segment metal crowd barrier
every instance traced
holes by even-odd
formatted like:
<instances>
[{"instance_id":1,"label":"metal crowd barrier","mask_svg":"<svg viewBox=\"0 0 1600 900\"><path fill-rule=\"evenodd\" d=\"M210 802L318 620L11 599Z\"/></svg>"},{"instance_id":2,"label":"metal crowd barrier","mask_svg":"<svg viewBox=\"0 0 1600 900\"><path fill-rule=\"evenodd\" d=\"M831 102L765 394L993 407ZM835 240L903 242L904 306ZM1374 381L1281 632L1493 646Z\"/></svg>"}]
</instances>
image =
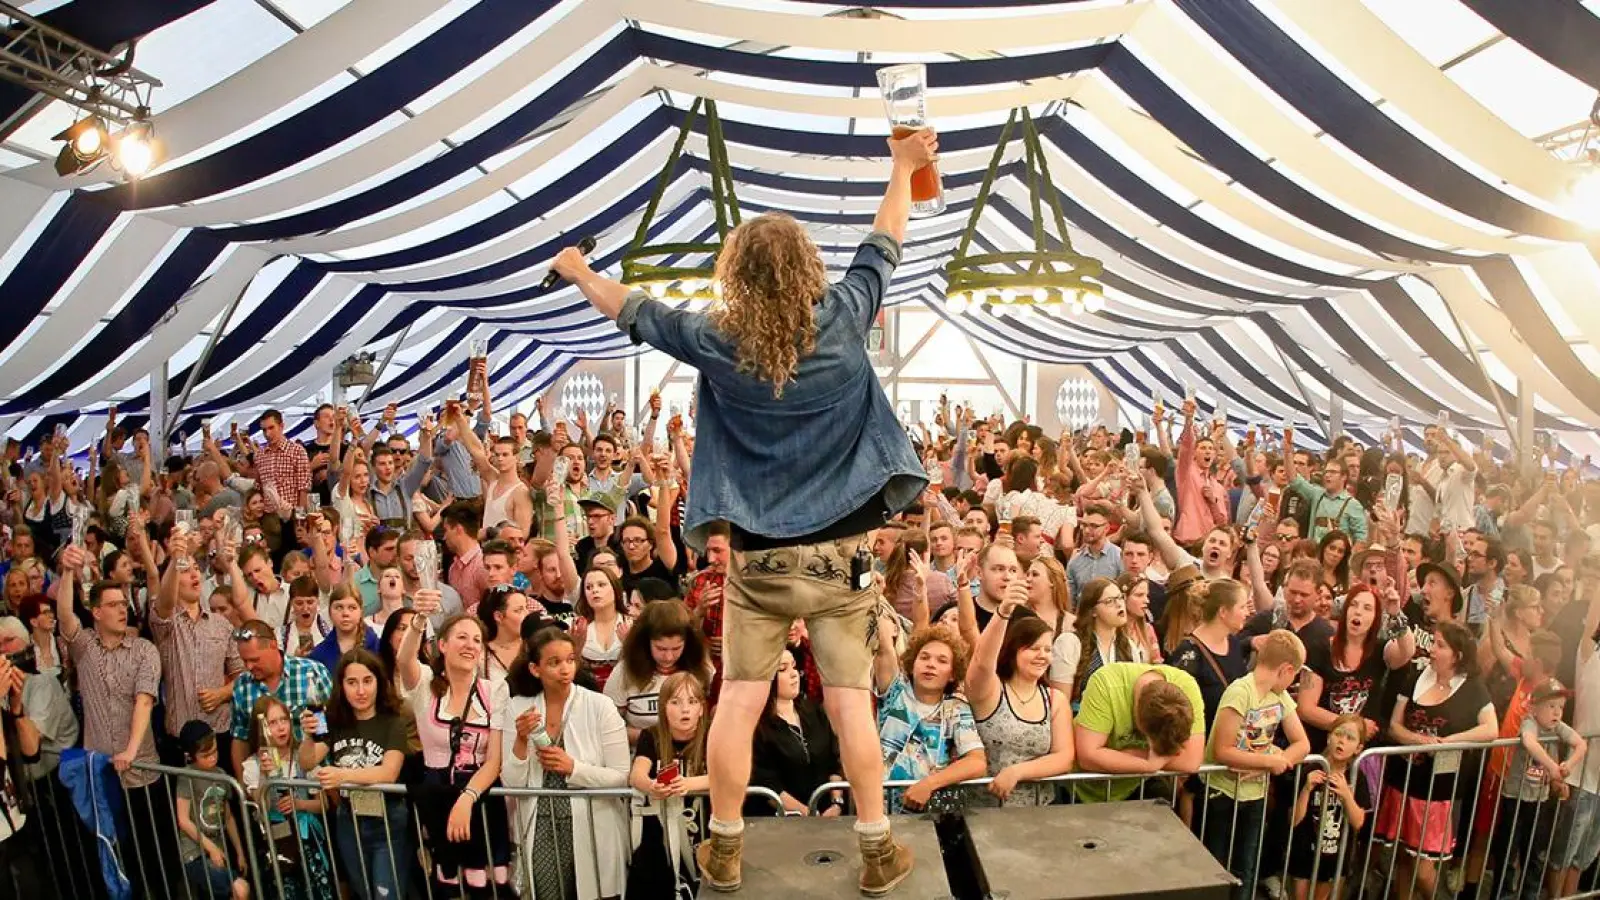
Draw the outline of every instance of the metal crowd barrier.
<instances>
[{"instance_id":1,"label":"metal crowd barrier","mask_svg":"<svg viewBox=\"0 0 1600 900\"><path fill-rule=\"evenodd\" d=\"M380 897L423 896L429 900L468 897L465 879L451 891L440 891L432 876L430 851L420 818L409 805L410 790L404 784L339 787L340 804L353 804L352 796L362 794L377 795L384 804L382 847L369 847L360 825L352 825L347 834L334 828L335 814L325 802L320 814L321 838L331 845L335 839L353 841L354 848L344 847L336 854L330 846L322 849L328 861L330 878L348 883L356 900L376 900ZM489 791L485 799L505 802L511 833L504 836L513 846L510 883L498 886L491 879L488 888L491 897L533 897L531 851L533 834L521 831L517 803L560 798L584 803L590 824L587 837L596 885L603 883L599 847L600 838L594 825L596 804L623 803L630 818L632 804L643 796L630 788L557 790L498 786ZM296 841L295 858L301 860L297 873L284 871L290 859L285 853L268 852L271 876L267 883L276 887L278 897L320 898L305 860L319 849L308 845L299 827L283 835ZM263 785L259 814L268 827L278 797L320 794L320 783L311 779L268 779ZM782 803L776 792L752 786L746 796L764 799L781 813ZM487 841L490 831L489 806L482 802L475 805ZM397 811L388 798L399 798L408 822L398 829L393 821ZM370 868L388 860L389 877ZM376 890L379 885L392 886L387 895ZM343 857L353 853L354 866ZM574 841L585 839L583 835L573 834Z\"/></svg>"},{"instance_id":2,"label":"metal crowd barrier","mask_svg":"<svg viewBox=\"0 0 1600 900\"><path fill-rule=\"evenodd\" d=\"M1569 799L1511 806L1509 820L1502 816L1501 790L1485 796L1491 751L1504 751L1507 764L1516 759L1518 739L1489 742L1368 748L1351 765L1350 786L1370 785L1366 824L1359 834L1346 822L1339 835L1332 873L1322 872L1323 853L1313 854L1310 874L1315 896L1353 900L1453 896L1459 879L1482 882L1483 896L1532 900L1542 897L1600 897L1600 873L1582 857L1546 888L1551 866L1572 856L1571 822L1580 815L1593 818L1578 824L1596 830L1589 843L1600 846L1600 775L1600 763L1582 765L1580 782ZM181 863L176 805L180 796L189 800L191 818L218 813L217 797L203 803L212 786L224 790L223 805L235 814L246 864L241 870L228 846L222 870L248 884L251 897L323 897L307 864L310 837L320 842L330 881L350 883L355 897L364 899L386 857L391 881L410 884L410 896L465 897L466 886L445 894L435 889L421 823L410 807L405 785L344 787L340 803L361 792L376 795L385 803L381 849L356 827L343 857L337 851L335 813L327 803L313 817L321 828L273 829L278 796L321 796L317 781L269 779L258 803L228 774L137 763L133 768L158 776L150 787L129 790L117 780L128 824L117 849L136 896L202 900L210 894L191 883ZM1158 799L1170 807L1246 885L1276 874L1290 897L1294 802L1309 771L1329 771L1325 759L1312 755L1284 775L1269 779L1263 823L1241 834L1238 803L1224 832L1211 829L1213 789L1187 773L1165 772L1142 776L1077 773L1025 782L1055 786L1054 803L1085 802L1083 787L1137 781L1131 799ZM40 863L49 869L51 887L62 897L106 897L95 836L82 824L54 768L26 780L34 834L43 841ZM632 803L641 796L629 788L560 791L499 786L488 795L507 803L513 845L511 885L492 888L494 896L532 896L531 833L523 835L515 804L560 798L585 804L592 824L597 803ZM1414 771L1422 758L1452 769L1457 785L1446 795L1430 777L1426 790L1411 791L1425 776ZM817 814L836 791L850 804L848 782L822 784L808 799L808 813ZM1415 792L1421 813L1412 818L1384 806ZM602 882L598 834L591 828L587 840L597 885ZM944 792L983 792L994 779L982 777L945 788ZM776 792L753 786L748 795L762 798L781 816L783 805ZM1436 850L1426 867L1398 844ZM294 857L279 851L274 833L295 843ZM1200 776L1230 773L1226 766L1202 766ZM885 791L909 788L914 781L888 781ZM1600 752L1600 735L1585 737L1590 752ZM391 810L406 810L404 823L390 823ZM1320 817L1336 800L1325 790ZM487 806L477 806L487 834ZM1505 780L1521 779L1523 771L1507 771Z\"/></svg>"},{"instance_id":3,"label":"metal crowd barrier","mask_svg":"<svg viewBox=\"0 0 1600 900\"><path fill-rule=\"evenodd\" d=\"M1058 787L1053 805L1098 802L1099 798L1086 798L1076 789L1089 785L1105 785L1107 799L1115 789L1112 784L1137 783L1127 800L1154 800L1166 803L1246 887L1259 883L1261 872L1276 873L1287 886L1290 844L1285 840L1281 864L1272 870L1264 867L1263 848L1272 829L1268 827L1273 814L1292 816L1294 798L1298 796L1306 772L1314 770L1327 771L1326 759L1312 754L1281 777L1259 773L1266 782L1267 797L1260 802L1271 802L1274 784L1289 783L1293 788L1287 808L1271 810L1262 806L1263 818L1254 838L1254 853L1244 852L1251 848L1239 843L1239 803L1232 803L1231 819L1225 832L1212 831L1209 801L1221 793L1205 784L1206 776L1240 774L1222 765L1203 765L1196 774L1173 772L1133 775L1080 772L1018 782L1022 784L1050 784ZM962 792L971 801L975 792L982 791L987 803L996 802L986 789L995 779L983 776L943 788L939 793L948 795L955 806L962 805ZM815 790L808 801L808 813L816 814L835 792L849 793L848 781L824 783ZM908 788L917 782L910 780L885 780L885 793ZM1325 792L1323 812L1331 792ZM1241 895L1254 897L1252 889Z\"/></svg>"},{"instance_id":4,"label":"metal crowd barrier","mask_svg":"<svg viewBox=\"0 0 1600 900\"><path fill-rule=\"evenodd\" d=\"M1355 763L1357 777L1373 779L1373 827L1367 830L1364 852L1360 854L1359 886L1352 900L1387 900L1392 894L1402 900L1419 897L1455 896L1459 885L1477 882L1490 898L1597 897L1594 865L1584 865L1573 877L1588 879L1589 890L1546 889L1561 821L1572 822L1577 792L1600 795L1600 779L1582 778L1572 797L1562 801L1547 780L1545 800L1513 803L1509 821L1501 818L1506 783L1523 781L1528 770L1515 771L1521 740L1514 738L1482 743L1449 743L1368 748ZM1454 789L1446 792L1436 790L1440 766L1455 779ZM1488 764L1494 751L1505 752L1503 777L1491 771ZM1558 739L1549 739L1545 747L1559 761L1565 753ZM1432 774L1416 775L1415 768L1422 758L1431 758ZM1379 824L1396 815L1392 836L1380 833ZM1597 735L1583 736L1588 753L1598 752ZM1417 798L1412 788L1426 778L1426 790ZM1390 767L1403 764L1404 771L1394 776ZM1420 801L1417 817L1410 814L1415 801ZM1600 815L1599 796L1590 809ZM1400 809L1385 812L1385 803Z\"/></svg>"}]
</instances>

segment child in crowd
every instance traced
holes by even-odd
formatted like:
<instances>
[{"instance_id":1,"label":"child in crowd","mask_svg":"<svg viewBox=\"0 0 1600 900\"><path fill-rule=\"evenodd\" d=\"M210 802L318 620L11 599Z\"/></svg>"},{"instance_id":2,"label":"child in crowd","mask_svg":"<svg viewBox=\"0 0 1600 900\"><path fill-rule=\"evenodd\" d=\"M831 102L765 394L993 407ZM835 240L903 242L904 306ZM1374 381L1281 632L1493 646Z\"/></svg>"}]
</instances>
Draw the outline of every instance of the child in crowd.
<instances>
[{"instance_id":1,"label":"child in crowd","mask_svg":"<svg viewBox=\"0 0 1600 900\"><path fill-rule=\"evenodd\" d=\"M233 794L222 781L183 775L174 780L174 795L180 853L189 885L198 897L213 900L245 900L251 895L243 875L247 868L239 826L231 800ZM204 721L190 720L180 731L178 741L189 769L212 776L225 775L218 765L218 753L214 729Z\"/></svg>"},{"instance_id":2,"label":"child in crowd","mask_svg":"<svg viewBox=\"0 0 1600 900\"><path fill-rule=\"evenodd\" d=\"M252 710L248 744L250 752L243 765L241 781L267 816L269 835L267 850L276 860L263 875L263 882L281 878L286 898L314 900L333 888L333 876L323 819L325 797L319 792L268 790L265 782L270 779L303 779L308 776L299 761L299 746L294 737L289 708L275 696L261 697ZM304 739L313 740L308 732Z\"/></svg>"},{"instance_id":3,"label":"child in crowd","mask_svg":"<svg viewBox=\"0 0 1600 900\"><path fill-rule=\"evenodd\" d=\"M1236 900L1250 900L1255 896L1259 849L1264 836L1268 775L1279 775L1298 764L1310 751L1309 739L1297 713L1296 702L1289 692L1305 663L1305 649L1298 636L1286 629L1276 629L1261 639L1253 672L1233 682L1223 693L1207 749L1207 762L1226 765L1233 771L1208 775L1206 809L1201 815L1200 836L1207 847L1242 883L1235 893ZM1274 743L1280 728L1288 739L1288 749L1280 750Z\"/></svg>"},{"instance_id":4,"label":"child in crowd","mask_svg":"<svg viewBox=\"0 0 1600 900\"><path fill-rule=\"evenodd\" d=\"M630 786L649 797L628 874L626 895L633 900L673 899L698 893L700 880L694 852L703 834L702 799L685 800L688 795L708 790L705 747L708 725L706 685L696 673L684 671L667 676L659 688L660 705L657 724L640 733L629 778Z\"/></svg>"},{"instance_id":5,"label":"child in crowd","mask_svg":"<svg viewBox=\"0 0 1600 900\"><path fill-rule=\"evenodd\" d=\"M1520 740L1501 786L1498 812L1489 857L1496 871L1494 896L1538 900L1546 851L1556 810L1548 801L1551 794L1564 801L1570 793L1565 778L1578 768L1586 752L1586 741L1561 719L1571 692L1552 677L1533 690L1529 709L1520 727ZM1563 744L1568 752L1561 758Z\"/></svg>"},{"instance_id":6,"label":"child in crowd","mask_svg":"<svg viewBox=\"0 0 1600 900\"><path fill-rule=\"evenodd\" d=\"M1355 843L1354 836L1360 832L1374 803L1370 779L1358 778L1352 764L1365 746L1365 721L1361 715L1347 714L1338 717L1328 731L1324 754L1328 770L1316 769L1307 774L1295 805L1289 864L1295 900L1307 900L1315 883L1315 900L1327 900L1348 870ZM1340 844L1348 830L1351 837L1345 844L1344 867L1340 865Z\"/></svg>"},{"instance_id":7,"label":"child in crowd","mask_svg":"<svg viewBox=\"0 0 1600 900\"><path fill-rule=\"evenodd\" d=\"M1536 631L1530 637L1530 654L1525 657L1512 656L1508 672L1517 680L1499 725L1497 739L1508 740L1518 738L1531 711L1533 693L1555 677L1562 657L1562 640L1550 631ZM1509 773L1514 747L1500 746L1489 751L1472 824L1472 840L1466 872L1466 890L1471 891L1482 879L1490 857L1489 846L1499 820L1495 812L1502 799L1502 785L1508 778L1515 780Z\"/></svg>"}]
</instances>

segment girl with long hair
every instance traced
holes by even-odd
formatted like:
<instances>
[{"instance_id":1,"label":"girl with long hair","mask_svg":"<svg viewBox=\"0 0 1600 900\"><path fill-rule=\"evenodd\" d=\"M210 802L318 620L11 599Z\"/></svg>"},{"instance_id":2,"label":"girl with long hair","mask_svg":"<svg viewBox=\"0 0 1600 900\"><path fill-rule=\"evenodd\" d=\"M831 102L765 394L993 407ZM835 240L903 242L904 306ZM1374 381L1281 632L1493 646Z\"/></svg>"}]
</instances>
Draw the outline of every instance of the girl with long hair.
<instances>
[{"instance_id":1,"label":"girl with long hair","mask_svg":"<svg viewBox=\"0 0 1600 900\"><path fill-rule=\"evenodd\" d=\"M504 682L522 649L521 626L530 609L527 595L511 585L497 585L485 591L477 607L476 614L481 624L485 640L485 654L483 660L483 675L489 679Z\"/></svg>"},{"instance_id":2,"label":"girl with long hair","mask_svg":"<svg viewBox=\"0 0 1600 900\"><path fill-rule=\"evenodd\" d=\"M241 781L266 813L270 842L279 861L273 876L281 876L286 896L292 900L317 900L333 891L333 875L322 816L327 799L321 792L313 796L304 791L279 789L270 792L266 783L269 779L306 779L287 706L274 695L259 698L249 715L248 754L242 768ZM284 858L293 861L285 867Z\"/></svg>"},{"instance_id":3,"label":"girl with long hair","mask_svg":"<svg viewBox=\"0 0 1600 900\"><path fill-rule=\"evenodd\" d=\"M1128 615L1123 594L1115 582L1107 578L1095 578L1088 583L1078 597L1073 630L1055 638L1049 674L1050 684L1076 704L1089 677L1102 666L1109 663L1137 661L1135 647L1126 629Z\"/></svg>"},{"instance_id":4,"label":"girl with long hair","mask_svg":"<svg viewBox=\"0 0 1600 900\"><path fill-rule=\"evenodd\" d=\"M1351 540L1343 531L1331 530L1322 537L1317 549L1317 557L1323 573L1323 583L1327 585L1335 596L1343 595L1349 586L1349 571L1351 552Z\"/></svg>"},{"instance_id":5,"label":"girl with long hair","mask_svg":"<svg viewBox=\"0 0 1600 900\"><path fill-rule=\"evenodd\" d=\"M1028 606L1038 616L1058 635L1070 629L1074 620L1071 602L1069 583L1064 566L1052 556L1040 555L1030 565L1027 572L1028 596Z\"/></svg>"},{"instance_id":6,"label":"girl with long hair","mask_svg":"<svg viewBox=\"0 0 1600 900\"><path fill-rule=\"evenodd\" d=\"M1306 660L1311 674L1302 678L1297 698L1298 713L1305 723L1314 753L1321 753L1331 730L1341 717L1354 715L1362 724L1362 744L1373 740L1380 729L1378 720L1385 682L1392 667L1386 662L1379 634L1382 622L1382 604L1368 585L1358 582L1347 595L1328 654L1313 649Z\"/></svg>"},{"instance_id":7,"label":"girl with long hair","mask_svg":"<svg viewBox=\"0 0 1600 900\"><path fill-rule=\"evenodd\" d=\"M504 732L502 779L510 786L556 791L621 788L627 784L630 767L626 725L609 699L574 682L581 663L572 636L558 627L547 626L530 635L506 682L511 694L508 715L516 726ZM626 883L629 840L629 806L621 798L595 798L581 804L563 796L542 796L517 803L517 831L523 896L586 899L621 896Z\"/></svg>"},{"instance_id":8,"label":"girl with long hair","mask_svg":"<svg viewBox=\"0 0 1600 900\"><path fill-rule=\"evenodd\" d=\"M778 794L785 814L809 815L808 801L817 787L827 782L840 780L842 769L837 742L828 719L819 705L804 696L800 669L793 651L784 649L754 740L752 785L767 788ZM773 811L768 803L753 798L746 806L747 815L771 815ZM841 807L830 796L822 810L822 815L839 815Z\"/></svg>"},{"instance_id":9,"label":"girl with long hair","mask_svg":"<svg viewBox=\"0 0 1600 900\"><path fill-rule=\"evenodd\" d=\"M1249 591L1241 582L1226 578L1206 584L1197 608L1199 624L1178 641L1168 658L1171 665L1188 673L1195 678L1204 701L1204 713L1208 734L1223 693L1229 685L1249 672L1247 642L1239 637L1249 615Z\"/></svg>"},{"instance_id":10,"label":"girl with long hair","mask_svg":"<svg viewBox=\"0 0 1600 900\"><path fill-rule=\"evenodd\" d=\"M1523 660L1531 657L1533 648L1532 635L1545 624L1544 603L1538 591L1525 585L1508 589L1499 609L1487 616L1487 626L1478 646L1479 674L1484 679L1498 712L1503 715L1516 691Z\"/></svg>"},{"instance_id":11,"label":"girl with long hair","mask_svg":"<svg viewBox=\"0 0 1600 900\"><path fill-rule=\"evenodd\" d=\"M400 657L401 652L408 652L410 657L408 663L421 669L417 683L431 682L433 675L432 670L423 659L422 647L424 642L421 636L427 629L426 625L419 626L420 630L418 637L411 640L413 618L422 615L410 609L403 609L388 618L379 639L378 655L385 673L394 685L396 697L403 711L408 709L414 690L407 687L405 679L401 674Z\"/></svg>"},{"instance_id":12,"label":"girl with long hair","mask_svg":"<svg viewBox=\"0 0 1600 900\"><path fill-rule=\"evenodd\" d=\"M1049 624L1026 610L1026 586L1014 580L1005 598L980 635L964 684L968 700L976 719L976 728L985 748L987 773L992 779L988 791L1003 806L1037 806L1049 804L1055 796L1054 786L1045 784L1018 784L1067 773L1073 767L1074 755L1071 708L1068 694L1052 686L1047 679L1052 665L1052 645L1056 637Z\"/></svg>"},{"instance_id":13,"label":"girl with long hair","mask_svg":"<svg viewBox=\"0 0 1600 900\"><path fill-rule=\"evenodd\" d=\"M641 830L627 875L626 896L634 900L672 900L699 892L699 873L695 858L696 836L704 833L703 801L688 796L707 790L706 743L710 716L705 683L691 671L679 671L663 679L660 688L661 703L655 724L641 732L629 775L628 783L650 801L642 812ZM700 826L691 831L688 819L694 818Z\"/></svg>"},{"instance_id":14,"label":"girl with long hair","mask_svg":"<svg viewBox=\"0 0 1600 900\"><path fill-rule=\"evenodd\" d=\"M408 746L407 725L383 663L369 650L357 647L342 655L334 672L334 688L326 713L327 737L303 742L299 752L300 764L317 778L324 792L339 794L343 800L335 810L334 824L343 876L358 900L405 897L410 866L409 810L402 796L358 789L363 786L397 784ZM319 727L315 713L307 709L300 718L303 733L313 735Z\"/></svg>"},{"instance_id":15,"label":"girl with long hair","mask_svg":"<svg viewBox=\"0 0 1600 900\"><path fill-rule=\"evenodd\" d=\"M576 613L585 623L580 655L593 673L599 690L603 691L609 678L622 656L623 642L634 620L623 611L624 593L619 576L609 569L592 566L584 576L576 602Z\"/></svg>"},{"instance_id":16,"label":"girl with long hair","mask_svg":"<svg viewBox=\"0 0 1600 900\"><path fill-rule=\"evenodd\" d=\"M708 653L690 612L680 600L659 600L647 604L624 638L621 660L607 682L604 693L617 706L628 726L630 742L637 743L639 734L659 722L658 696L665 679L678 672L689 672L709 683L711 671Z\"/></svg>"},{"instance_id":17,"label":"girl with long hair","mask_svg":"<svg viewBox=\"0 0 1600 900\"><path fill-rule=\"evenodd\" d=\"M1126 630L1133 645L1134 654L1138 661L1162 664L1164 656L1152 623L1149 609L1150 581L1142 575L1134 575L1125 573L1116 579L1117 586L1123 594L1127 615Z\"/></svg>"},{"instance_id":18,"label":"girl with long hair","mask_svg":"<svg viewBox=\"0 0 1600 900\"><path fill-rule=\"evenodd\" d=\"M480 619L455 614L439 628L435 672L427 690L418 690L422 668L412 663L407 644L420 640L425 618L411 618L408 639L397 656L406 687L414 691L412 706L423 754L422 797L417 806L434 865L437 894L458 894L463 880L469 889L483 891L492 881L500 891L509 885L509 824L504 798L488 797L488 791L499 784L504 732L511 725L507 712L509 698L505 683L483 677L483 658L486 653L485 627Z\"/></svg>"}]
</instances>

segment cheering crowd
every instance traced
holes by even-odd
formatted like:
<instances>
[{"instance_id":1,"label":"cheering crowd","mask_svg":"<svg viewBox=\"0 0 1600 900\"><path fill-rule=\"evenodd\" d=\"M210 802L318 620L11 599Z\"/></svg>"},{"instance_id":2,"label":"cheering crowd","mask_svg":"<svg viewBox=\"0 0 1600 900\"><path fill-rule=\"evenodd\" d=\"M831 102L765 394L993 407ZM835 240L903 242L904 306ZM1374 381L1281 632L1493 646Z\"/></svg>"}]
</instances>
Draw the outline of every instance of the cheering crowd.
<instances>
[{"instance_id":1,"label":"cheering crowd","mask_svg":"<svg viewBox=\"0 0 1600 900\"><path fill-rule=\"evenodd\" d=\"M0 871L19 896L298 897L678 898L741 889L744 815L853 815L862 894L887 895L915 866L886 813L1106 801L1161 794L1240 884L1237 893L1326 897L1379 871L1382 892L1536 897L1576 893L1600 853L1600 764L1581 735L1599 732L1600 496L1574 469L1521 472L1467 451L1441 423L1416 452L1336 438L1326 454L1297 447L1294 436L1199 421L1192 397L1141 432L1059 434L941 402L935 421L901 434L864 347L901 253L913 172L937 159L937 136L929 128L889 141L894 166L874 227L841 280L830 284L815 246L793 218L761 215L730 232L715 262L723 299L706 315L677 310L594 272L572 247L552 267L623 331L697 369L697 408L662 423L659 396L639 424L612 408L597 422L513 413L497 435L486 360L472 360L465 394L413 420L324 405L306 442L289 439L275 410L220 443L207 426L200 455L167 454L111 417L81 472L62 436L7 450L1 518L9 524L0 607ZM1372 767L1364 747L1415 748Z\"/></svg>"},{"instance_id":2,"label":"cheering crowd","mask_svg":"<svg viewBox=\"0 0 1600 900\"><path fill-rule=\"evenodd\" d=\"M137 891L158 864L200 896L246 896L244 822L198 783L141 768L154 763L239 778L275 825L285 892L301 896L402 897L424 877L446 891L511 887L535 897L668 896L696 879L697 825L678 814L706 784L704 736L717 707L730 530L713 527L702 554L682 544L680 500L691 480L692 420L661 421L659 396L640 430L613 409L594 432L584 417L532 431L519 413L497 437L480 377L471 396L403 436L392 407L370 428L345 409L320 408L312 440L289 441L275 412L224 447L207 434L202 456L153 458L149 436L114 424L81 473L57 440L9 462L0 651L6 789L0 835L12 878L45 877L45 798L65 795L56 761L75 745L104 755L121 779L129 809L122 860ZM1432 895L1450 859L1470 886L1516 874L1524 897L1571 893L1600 850L1600 772L1573 731L1600 728L1600 561L1589 550L1600 520L1600 494L1570 470L1527 481L1432 426L1424 456L1339 441L1325 455L1294 447L1294 433L1242 435L1197 421L1191 402L1171 416L1158 409L1152 434L1044 434L947 406L913 435L932 481L922 500L873 534L873 686L892 811L1127 798L1140 786L1132 779L1079 783L1075 798L1038 779L1079 771L1131 775L1229 767L1188 781L1169 799L1246 886L1275 892L1282 858L1300 897L1356 870L1360 834L1398 845L1396 893ZM755 737L753 784L775 791L786 813L839 815L844 792L812 794L842 776L810 638L796 622ZM1527 736L1477 769L1428 757L1358 777L1351 764L1364 746L1483 741ZM495 786L635 789L640 801L492 798ZM310 778L322 789L263 796L265 778ZM1312 751L1329 763L1298 778L1283 775ZM417 786L406 796L348 790L394 782Z\"/></svg>"}]
</instances>

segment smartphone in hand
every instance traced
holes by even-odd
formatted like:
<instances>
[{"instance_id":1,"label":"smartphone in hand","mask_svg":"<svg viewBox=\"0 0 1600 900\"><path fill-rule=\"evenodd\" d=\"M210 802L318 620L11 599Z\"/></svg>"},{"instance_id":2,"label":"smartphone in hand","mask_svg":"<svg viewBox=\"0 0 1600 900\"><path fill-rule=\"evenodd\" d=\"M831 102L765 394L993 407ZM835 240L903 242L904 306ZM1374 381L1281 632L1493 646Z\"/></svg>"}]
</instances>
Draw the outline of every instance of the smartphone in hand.
<instances>
[{"instance_id":1,"label":"smartphone in hand","mask_svg":"<svg viewBox=\"0 0 1600 900\"><path fill-rule=\"evenodd\" d=\"M655 779L657 783L664 785L671 785L679 779L681 775L681 769L679 763L675 761L663 767L657 774Z\"/></svg>"}]
</instances>

